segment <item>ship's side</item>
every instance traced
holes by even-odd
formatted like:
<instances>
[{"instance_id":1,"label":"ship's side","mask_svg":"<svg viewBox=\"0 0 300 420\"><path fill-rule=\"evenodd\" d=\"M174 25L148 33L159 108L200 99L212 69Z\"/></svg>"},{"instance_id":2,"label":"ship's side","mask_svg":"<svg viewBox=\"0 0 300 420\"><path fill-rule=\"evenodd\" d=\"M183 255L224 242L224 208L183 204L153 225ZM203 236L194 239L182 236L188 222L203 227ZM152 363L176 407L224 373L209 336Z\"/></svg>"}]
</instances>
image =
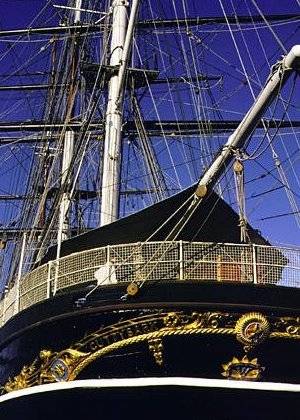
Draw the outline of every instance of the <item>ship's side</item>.
<instances>
[{"instance_id":1,"label":"ship's side","mask_svg":"<svg viewBox=\"0 0 300 420\"><path fill-rule=\"evenodd\" d=\"M263 221L277 219L287 217L295 217L282 237L295 239L300 223L296 189L300 184L297 174L300 147L295 129L300 125L293 97L300 66L300 46L295 44L297 14L275 14L272 6L267 20L255 0L250 4L216 2L220 16L199 13L199 2L169 1L170 9L161 1L75 1L46 4L40 15L58 26L21 29L20 39L12 38L18 50L25 34L40 47L32 48L37 55L46 53L40 64L33 63L31 69L36 84L0 85L0 90L47 92L33 104L39 110L26 122L31 106L9 123L0 125L0 132L9 133L5 143L12 155L20 143L30 162L20 160L29 185L16 188L5 200L22 200L21 212L8 211L11 217L0 236L0 256L8 256L0 274L7 279L0 300L0 417L7 419L128 419L178 418L223 420L296 418L300 387L299 347L300 343L300 248L270 244L272 236ZM0 39L19 36L19 31L0 31ZM225 80L226 92L222 92L223 79L230 70L234 74ZM245 86L249 88L244 96L233 99ZM247 58L242 58L238 46L244 46ZM265 200L254 218L263 196L278 202ZM224 120L224 114L235 115L235 120ZM286 47L275 31L286 37ZM281 197L287 198L288 207L282 206ZM246 199L256 201L249 209ZM252 40L252 55L247 62ZM257 49L258 64L253 64ZM237 17L239 6L244 14ZM281 212L274 214L277 203Z\"/></svg>"},{"instance_id":2,"label":"ship's side","mask_svg":"<svg viewBox=\"0 0 300 420\"><path fill-rule=\"evenodd\" d=\"M60 417L79 418L84 413L89 417L102 414L109 418L139 418L144 409L146 419L159 414L169 418L181 418L188 409L190 418L198 418L198 413L215 418L280 418L283 412L296 419L295 403L299 390L300 371L297 362L300 334L299 311L299 250L261 245L230 244L179 240L170 242L158 241L110 245L67 255L59 260L59 271L55 270L55 262L49 261L25 277L18 302L11 300L8 293L3 301L4 309L0 334L1 346L2 410L13 418L21 411L38 416L43 411L43 418L52 418L53 412L44 408L58 403Z\"/></svg>"},{"instance_id":3,"label":"ship's side","mask_svg":"<svg viewBox=\"0 0 300 420\"><path fill-rule=\"evenodd\" d=\"M186 279L149 281L135 296L128 296L128 283L99 286L90 297L85 299L93 285L67 290L27 308L5 323L1 329L1 377L3 381L3 395L0 409L9 419L24 413L32 418L52 418L54 404L57 418L80 418L83 414L89 418L102 414L109 418L140 418L141 411L146 419L159 414L167 418L180 418L188 411L188 418L198 418L198 413L220 419L233 418L281 418L284 412L291 418L297 418L296 403L299 392L299 371L298 362L300 329L299 320L299 289L277 285L259 284L235 278L231 282L214 279L198 280L196 276ZM220 261L206 265L207 271L220 270ZM228 273L223 264L222 272ZM235 276L238 269L235 262Z\"/></svg>"}]
</instances>

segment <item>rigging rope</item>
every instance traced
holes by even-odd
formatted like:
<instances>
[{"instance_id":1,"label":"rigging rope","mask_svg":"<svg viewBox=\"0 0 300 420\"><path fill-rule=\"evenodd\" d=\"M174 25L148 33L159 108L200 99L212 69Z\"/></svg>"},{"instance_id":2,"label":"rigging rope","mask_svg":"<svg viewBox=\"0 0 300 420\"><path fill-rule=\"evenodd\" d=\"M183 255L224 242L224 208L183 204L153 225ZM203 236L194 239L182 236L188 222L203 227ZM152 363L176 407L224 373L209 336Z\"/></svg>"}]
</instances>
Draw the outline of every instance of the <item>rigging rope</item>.
<instances>
[{"instance_id":1,"label":"rigging rope","mask_svg":"<svg viewBox=\"0 0 300 420\"><path fill-rule=\"evenodd\" d=\"M261 10L257 4L255 0L251 0L252 3L256 8L260 15L263 19L266 25L267 25L275 39L282 50L286 55L287 51L286 48L284 46L278 36L273 29L269 23L266 19L264 15Z\"/></svg>"}]
</instances>

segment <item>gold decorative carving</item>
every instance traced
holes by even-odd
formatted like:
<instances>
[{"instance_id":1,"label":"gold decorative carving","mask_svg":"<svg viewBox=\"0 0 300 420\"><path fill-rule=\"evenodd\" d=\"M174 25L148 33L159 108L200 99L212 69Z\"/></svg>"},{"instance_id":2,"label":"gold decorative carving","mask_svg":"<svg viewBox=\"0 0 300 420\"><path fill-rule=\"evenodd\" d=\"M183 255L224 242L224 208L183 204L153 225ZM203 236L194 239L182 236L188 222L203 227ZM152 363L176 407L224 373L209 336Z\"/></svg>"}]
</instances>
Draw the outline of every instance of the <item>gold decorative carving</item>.
<instances>
[{"instance_id":1,"label":"gold decorative carving","mask_svg":"<svg viewBox=\"0 0 300 420\"><path fill-rule=\"evenodd\" d=\"M164 337L173 336L192 336L209 335L236 336L237 340L244 345L246 351L267 339L300 339L300 318L284 317L267 317L259 313L248 313L244 314L223 312L170 311L170 312L157 311L153 313L126 320L100 329L88 335L67 349L57 352L53 352L49 350L42 350L38 356L31 365L23 367L20 373L13 378L8 380L2 389L7 392L49 382L74 380L87 366L97 359L120 349L140 343L147 342L157 364L161 366L163 362L162 341Z\"/></svg>"},{"instance_id":2,"label":"gold decorative carving","mask_svg":"<svg viewBox=\"0 0 300 420\"><path fill-rule=\"evenodd\" d=\"M29 366L24 366L21 370L21 372L17 376L12 379L9 379L7 383L3 386L3 391L7 392L11 392L12 391L27 388L37 384L34 375L36 368L35 370L34 361L33 364Z\"/></svg>"},{"instance_id":3,"label":"gold decorative carving","mask_svg":"<svg viewBox=\"0 0 300 420\"><path fill-rule=\"evenodd\" d=\"M69 380L73 371L77 365L88 354L79 352L73 349L68 349L61 352L52 352L49 350L42 350L39 355L30 366L24 366L19 374L12 379L9 379L2 389L6 392L8 392L42 384Z\"/></svg>"},{"instance_id":4,"label":"gold decorative carving","mask_svg":"<svg viewBox=\"0 0 300 420\"><path fill-rule=\"evenodd\" d=\"M274 331L271 332L270 337L273 338L277 338L300 339L300 317L283 317L278 319L278 320L274 322Z\"/></svg>"},{"instance_id":5,"label":"gold decorative carving","mask_svg":"<svg viewBox=\"0 0 300 420\"><path fill-rule=\"evenodd\" d=\"M229 363L221 365L224 370L221 375L228 379L241 380L246 380L251 381L258 380L261 376L261 374L264 369L263 367L259 365L256 358L249 360L247 356L245 356L240 360L235 357Z\"/></svg>"},{"instance_id":6,"label":"gold decorative carving","mask_svg":"<svg viewBox=\"0 0 300 420\"><path fill-rule=\"evenodd\" d=\"M235 328L237 340L248 347L251 348L259 344L265 340L269 336L270 330L270 324L266 317L259 313L247 313L240 317L237 322Z\"/></svg>"},{"instance_id":7,"label":"gold decorative carving","mask_svg":"<svg viewBox=\"0 0 300 420\"><path fill-rule=\"evenodd\" d=\"M126 289L129 296L134 296L138 293L139 289L138 285L135 283L134 282L130 283L127 287L127 289Z\"/></svg>"},{"instance_id":8,"label":"gold decorative carving","mask_svg":"<svg viewBox=\"0 0 300 420\"><path fill-rule=\"evenodd\" d=\"M159 366L162 366L163 362L163 348L162 339L160 338L155 338L157 339L152 339L148 340L148 344L150 352L152 353L154 358L156 362Z\"/></svg>"}]
</instances>

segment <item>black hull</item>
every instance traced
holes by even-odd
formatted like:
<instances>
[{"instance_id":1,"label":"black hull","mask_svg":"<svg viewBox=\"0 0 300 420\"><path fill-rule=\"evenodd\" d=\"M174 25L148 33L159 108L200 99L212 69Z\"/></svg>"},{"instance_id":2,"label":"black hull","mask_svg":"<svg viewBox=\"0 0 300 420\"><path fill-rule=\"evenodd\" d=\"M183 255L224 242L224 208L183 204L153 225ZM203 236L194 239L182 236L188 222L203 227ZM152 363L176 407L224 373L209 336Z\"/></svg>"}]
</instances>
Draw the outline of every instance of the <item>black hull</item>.
<instances>
[{"instance_id":1,"label":"black hull","mask_svg":"<svg viewBox=\"0 0 300 420\"><path fill-rule=\"evenodd\" d=\"M60 361L62 352L73 349L95 354L94 358L83 366L75 379L126 378L158 376L162 377L183 376L220 379L227 376L225 367L234 357L241 361L246 354L248 366L252 359L258 359L260 372L257 381L299 383L300 369L298 362L300 329L298 325L300 290L289 288L217 283L166 282L147 285L137 296L121 300L126 290L124 285L100 287L85 302L81 299L89 289L75 291L60 295L31 307L13 318L0 330L1 362L0 372L2 385L7 385L8 381L20 373L24 366L29 366L35 361L35 368L40 369L43 363L39 355L42 350L52 351ZM270 324L267 337L257 337L250 346L238 337L235 328L241 318L258 314ZM182 324L164 325L158 324L171 314L176 314ZM163 351L150 349L151 340L160 338ZM118 329L118 334L109 333L105 339L101 338L101 330ZM47 377L42 383L53 382ZM66 376L56 380L69 380ZM198 328L194 327L196 316ZM144 325L142 330L136 325ZM97 355L101 349L105 353Z\"/></svg>"},{"instance_id":2,"label":"black hull","mask_svg":"<svg viewBox=\"0 0 300 420\"><path fill-rule=\"evenodd\" d=\"M108 420L127 419L131 420L161 418L173 420L182 419L197 420L201 418L227 420L253 419L260 420L270 420L276 418L298 419L298 405L295 396L296 389L280 387L276 384L270 384L263 388L253 387L235 383L235 387L224 386L224 382L218 381L208 383L200 380L193 381L188 378L168 378L164 381L160 381L156 378L151 378L141 383L127 380L105 383L105 381L77 381L68 387L43 385L44 389L32 389L31 393L22 394L19 390L12 398L0 402L0 415L7 420L22 418L33 420L67 419L78 420L94 418L104 418Z\"/></svg>"}]
</instances>

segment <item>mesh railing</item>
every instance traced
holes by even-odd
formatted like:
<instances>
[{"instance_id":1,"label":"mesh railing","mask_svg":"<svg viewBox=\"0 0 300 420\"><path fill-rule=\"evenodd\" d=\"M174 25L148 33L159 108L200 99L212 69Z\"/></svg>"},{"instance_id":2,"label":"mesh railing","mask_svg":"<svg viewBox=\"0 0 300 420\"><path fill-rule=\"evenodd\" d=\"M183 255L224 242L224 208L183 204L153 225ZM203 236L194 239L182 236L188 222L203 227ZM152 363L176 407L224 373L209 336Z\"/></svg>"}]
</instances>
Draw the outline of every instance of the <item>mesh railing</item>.
<instances>
[{"instance_id":1,"label":"mesh railing","mask_svg":"<svg viewBox=\"0 0 300 420\"><path fill-rule=\"evenodd\" d=\"M253 245L243 245L175 241L171 242L149 242L111 246L75 253L55 261L51 261L27 274L16 284L6 291L0 302L0 326L17 313L62 291L81 285L106 285L123 282L134 282L174 280L183 281L187 280L250 283L276 285L300 288L300 249Z\"/></svg>"}]
</instances>

